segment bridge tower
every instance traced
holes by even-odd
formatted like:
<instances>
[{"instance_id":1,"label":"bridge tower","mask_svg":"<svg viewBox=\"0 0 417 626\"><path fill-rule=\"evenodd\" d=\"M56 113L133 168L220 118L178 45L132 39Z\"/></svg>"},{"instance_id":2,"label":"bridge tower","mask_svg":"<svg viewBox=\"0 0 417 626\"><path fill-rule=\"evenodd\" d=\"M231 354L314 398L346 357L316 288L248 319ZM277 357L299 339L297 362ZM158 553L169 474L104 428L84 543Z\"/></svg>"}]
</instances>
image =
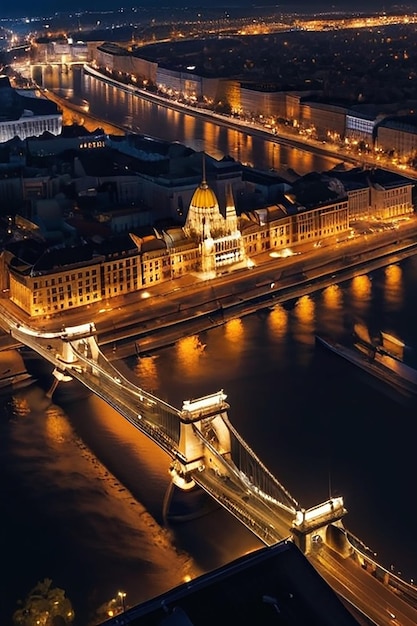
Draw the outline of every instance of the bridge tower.
<instances>
[{"instance_id":1,"label":"bridge tower","mask_svg":"<svg viewBox=\"0 0 417 626\"><path fill-rule=\"evenodd\" d=\"M351 549L346 537L346 532L343 526L342 517L347 513L342 497L334 497L325 502L306 510L304 509L297 511L292 527L292 532L295 544L301 549L303 553L308 555L312 551L314 543L319 542L325 543L343 555L347 555Z\"/></svg>"},{"instance_id":2,"label":"bridge tower","mask_svg":"<svg viewBox=\"0 0 417 626\"><path fill-rule=\"evenodd\" d=\"M171 465L171 474L174 484L182 489L190 488L195 485L190 476L191 472L209 467L216 472L221 472L222 457L227 457L231 452L231 439L229 430L223 418L229 407L225 400L227 396L221 391L197 399L184 401L180 417L180 437L178 447L179 454L176 461Z\"/></svg>"},{"instance_id":3,"label":"bridge tower","mask_svg":"<svg viewBox=\"0 0 417 626\"><path fill-rule=\"evenodd\" d=\"M97 363L100 351L95 336L96 331L94 323L89 323L73 327L67 327L63 329L61 334L62 344L59 356L59 361L62 362L63 367L55 367L53 374L55 381L53 388L61 381L67 382L73 380L70 373L73 368L81 369L82 365L78 355L82 355Z\"/></svg>"}]
</instances>

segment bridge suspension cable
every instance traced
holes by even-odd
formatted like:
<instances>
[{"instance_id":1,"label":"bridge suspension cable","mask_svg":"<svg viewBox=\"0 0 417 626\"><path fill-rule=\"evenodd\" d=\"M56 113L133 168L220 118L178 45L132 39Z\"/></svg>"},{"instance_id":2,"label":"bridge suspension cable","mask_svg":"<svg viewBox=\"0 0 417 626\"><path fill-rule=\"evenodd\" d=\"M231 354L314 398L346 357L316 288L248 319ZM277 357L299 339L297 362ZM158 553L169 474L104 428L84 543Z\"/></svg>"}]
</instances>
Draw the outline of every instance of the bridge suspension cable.
<instances>
[{"instance_id":1,"label":"bridge suspension cable","mask_svg":"<svg viewBox=\"0 0 417 626\"><path fill-rule=\"evenodd\" d=\"M300 507L296 500L265 466L249 446L239 434L225 415L223 418L230 431L232 444L232 458L239 471L242 472L249 482L257 491L259 495L263 495L270 498L284 507L295 513Z\"/></svg>"}]
</instances>

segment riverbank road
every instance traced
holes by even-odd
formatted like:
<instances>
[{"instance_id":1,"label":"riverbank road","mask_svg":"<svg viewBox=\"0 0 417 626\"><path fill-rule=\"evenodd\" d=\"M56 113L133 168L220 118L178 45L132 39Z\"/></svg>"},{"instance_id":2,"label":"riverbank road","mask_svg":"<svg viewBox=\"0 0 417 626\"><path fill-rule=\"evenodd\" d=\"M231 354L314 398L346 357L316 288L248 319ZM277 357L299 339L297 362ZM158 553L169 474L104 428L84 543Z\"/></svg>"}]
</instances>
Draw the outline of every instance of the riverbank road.
<instances>
[{"instance_id":1,"label":"riverbank road","mask_svg":"<svg viewBox=\"0 0 417 626\"><path fill-rule=\"evenodd\" d=\"M133 293L123 295L51 316L30 317L8 298L8 292L3 292L0 301L0 322L5 332L0 335L0 348L14 347L17 343L8 335L7 319L16 320L42 330L56 331L65 326L73 326L83 323L94 322L100 339L107 343L150 332L163 326L172 328L177 323L187 320L191 322L217 311L216 324L221 323L225 313L236 317L261 307L268 306L268 300L273 304L314 291L338 280L345 280L359 272L364 273L417 253L417 218L414 216L389 225L361 223L341 241L326 241L318 245L312 242L302 244L286 252L267 251L253 258L251 262L215 277L208 277L195 272Z\"/></svg>"}]
</instances>

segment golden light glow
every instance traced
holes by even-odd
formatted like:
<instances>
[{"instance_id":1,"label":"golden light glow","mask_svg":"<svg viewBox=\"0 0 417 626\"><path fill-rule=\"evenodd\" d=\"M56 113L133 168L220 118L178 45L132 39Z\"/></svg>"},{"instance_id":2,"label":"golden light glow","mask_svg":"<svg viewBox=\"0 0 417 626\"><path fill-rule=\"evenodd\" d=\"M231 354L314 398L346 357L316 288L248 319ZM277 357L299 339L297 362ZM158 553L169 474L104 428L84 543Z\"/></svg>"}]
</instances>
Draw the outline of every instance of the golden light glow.
<instances>
[{"instance_id":1,"label":"golden light glow","mask_svg":"<svg viewBox=\"0 0 417 626\"><path fill-rule=\"evenodd\" d=\"M240 160L240 155L241 143L240 132L234 129L228 128L227 131L227 145L234 146L233 151L233 156L236 160Z\"/></svg>"},{"instance_id":2,"label":"golden light glow","mask_svg":"<svg viewBox=\"0 0 417 626\"><path fill-rule=\"evenodd\" d=\"M199 361L204 354L205 344L202 344L198 336L192 335L193 336L181 338L176 345L176 350L181 370L190 376L194 377L199 375L198 368Z\"/></svg>"},{"instance_id":3,"label":"golden light glow","mask_svg":"<svg viewBox=\"0 0 417 626\"><path fill-rule=\"evenodd\" d=\"M134 372L140 382L140 386L144 389L150 391L156 391L159 387L159 378L157 370L157 356L149 356L147 357L140 357L134 367Z\"/></svg>"},{"instance_id":4,"label":"golden light glow","mask_svg":"<svg viewBox=\"0 0 417 626\"><path fill-rule=\"evenodd\" d=\"M61 409L55 405L51 405L47 412L47 418L45 424L45 431L51 445L56 448L60 447L68 441L72 434L72 429L65 415Z\"/></svg>"},{"instance_id":5,"label":"golden light glow","mask_svg":"<svg viewBox=\"0 0 417 626\"><path fill-rule=\"evenodd\" d=\"M186 115L184 117L184 122L185 136L188 137L194 137L196 133L195 134L196 119L194 116Z\"/></svg>"},{"instance_id":6,"label":"golden light glow","mask_svg":"<svg viewBox=\"0 0 417 626\"><path fill-rule=\"evenodd\" d=\"M389 265L385 270L385 287L384 294L386 303L392 305L398 306L402 303L404 296L402 280L402 270L400 266L396 265Z\"/></svg>"},{"instance_id":7,"label":"golden light glow","mask_svg":"<svg viewBox=\"0 0 417 626\"><path fill-rule=\"evenodd\" d=\"M216 146L219 145L220 139L220 133L221 127L213 124L204 124L203 130L204 138L204 144ZM217 156L222 157L222 153L219 151ZM214 152L213 156L216 156Z\"/></svg>"},{"instance_id":8,"label":"golden light glow","mask_svg":"<svg viewBox=\"0 0 417 626\"><path fill-rule=\"evenodd\" d=\"M315 310L315 306L314 302L310 296L306 295L300 298L297 302L295 309L296 315L300 322L311 327L314 322Z\"/></svg>"},{"instance_id":9,"label":"golden light glow","mask_svg":"<svg viewBox=\"0 0 417 626\"><path fill-rule=\"evenodd\" d=\"M327 308L332 309L340 309L342 302L342 291L338 285L331 285L323 291L323 299L325 304Z\"/></svg>"},{"instance_id":10,"label":"golden light glow","mask_svg":"<svg viewBox=\"0 0 417 626\"><path fill-rule=\"evenodd\" d=\"M268 323L271 330L274 336L280 337L284 337L287 331L288 323L288 312L284 308L279 305L273 309L268 317Z\"/></svg>"},{"instance_id":11,"label":"golden light glow","mask_svg":"<svg viewBox=\"0 0 417 626\"><path fill-rule=\"evenodd\" d=\"M268 142L267 145L268 156L268 160L270 165L273 170L280 168L281 162L281 145L277 143Z\"/></svg>"},{"instance_id":12,"label":"golden light glow","mask_svg":"<svg viewBox=\"0 0 417 626\"><path fill-rule=\"evenodd\" d=\"M30 408L28 404L27 397L23 396L13 396L13 410L14 414L20 417L24 417L30 413Z\"/></svg>"},{"instance_id":13,"label":"golden light glow","mask_svg":"<svg viewBox=\"0 0 417 626\"><path fill-rule=\"evenodd\" d=\"M369 306L369 304L371 293L371 282L370 278L366 275L362 275L354 278L351 283L351 289L352 295L355 300L355 304L358 305L361 310L363 310Z\"/></svg>"},{"instance_id":14,"label":"golden light glow","mask_svg":"<svg viewBox=\"0 0 417 626\"><path fill-rule=\"evenodd\" d=\"M236 354L241 352L242 346L242 338L244 333L244 329L243 324L241 319L235 319L227 322L224 327L225 335L226 339L230 345L230 350Z\"/></svg>"},{"instance_id":15,"label":"golden light glow","mask_svg":"<svg viewBox=\"0 0 417 626\"><path fill-rule=\"evenodd\" d=\"M191 581L192 579L190 575L188 574L183 577L184 584L185 583L187 583Z\"/></svg>"}]
</instances>

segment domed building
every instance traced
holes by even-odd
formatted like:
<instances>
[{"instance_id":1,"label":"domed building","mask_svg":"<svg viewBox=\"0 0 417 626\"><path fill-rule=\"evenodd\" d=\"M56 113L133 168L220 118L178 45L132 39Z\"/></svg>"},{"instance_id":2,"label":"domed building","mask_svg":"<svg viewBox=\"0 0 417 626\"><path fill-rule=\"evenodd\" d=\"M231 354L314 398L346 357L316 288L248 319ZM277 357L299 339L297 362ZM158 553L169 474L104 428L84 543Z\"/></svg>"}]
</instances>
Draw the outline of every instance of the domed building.
<instances>
[{"instance_id":1,"label":"domed building","mask_svg":"<svg viewBox=\"0 0 417 626\"><path fill-rule=\"evenodd\" d=\"M203 162L203 180L192 196L184 228L185 235L198 242L200 249L201 271L209 276L216 274L220 268L233 264L239 263L245 260L245 254L242 237L237 225L237 216L232 191L229 184L226 191L226 199L225 216L222 215L216 195L212 189L208 186L205 175L205 167Z\"/></svg>"}]
</instances>

